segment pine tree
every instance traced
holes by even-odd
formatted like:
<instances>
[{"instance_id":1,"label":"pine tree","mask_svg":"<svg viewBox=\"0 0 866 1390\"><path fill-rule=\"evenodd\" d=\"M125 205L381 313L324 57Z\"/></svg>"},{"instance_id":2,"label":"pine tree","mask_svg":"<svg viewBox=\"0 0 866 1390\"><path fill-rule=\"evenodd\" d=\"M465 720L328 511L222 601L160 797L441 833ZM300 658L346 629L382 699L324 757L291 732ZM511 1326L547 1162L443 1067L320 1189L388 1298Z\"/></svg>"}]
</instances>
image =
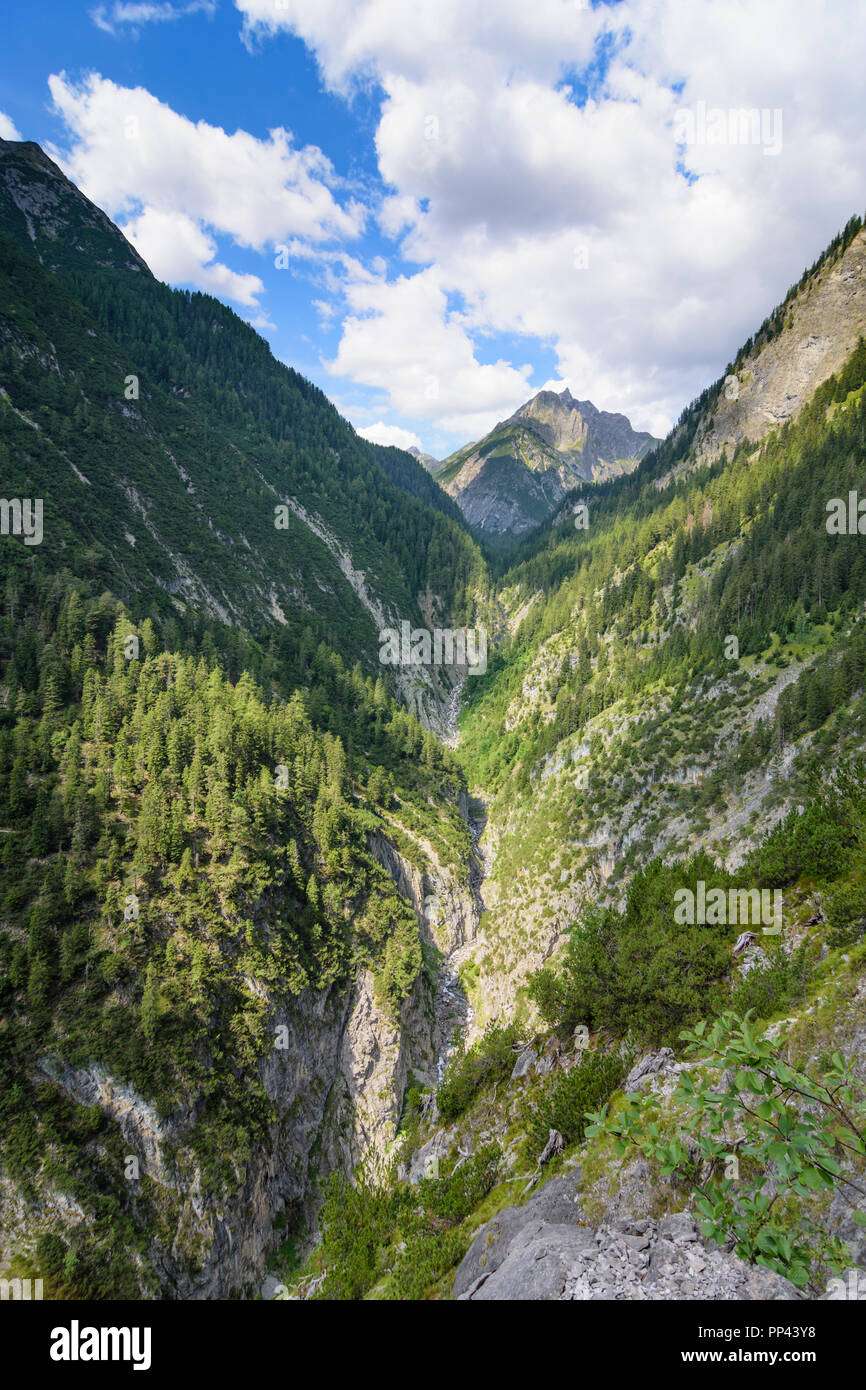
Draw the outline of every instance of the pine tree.
<instances>
[{"instance_id":1,"label":"pine tree","mask_svg":"<svg viewBox=\"0 0 866 1390\"><path fill-rule=\"evenodd\" d=\"M140 1008L140 1020L143 1034L148 1041L152 1041L157 1028L160 1011L160 997L154 964L151 960L147 966L143 993Z\"/></svg>"}]
</instances>

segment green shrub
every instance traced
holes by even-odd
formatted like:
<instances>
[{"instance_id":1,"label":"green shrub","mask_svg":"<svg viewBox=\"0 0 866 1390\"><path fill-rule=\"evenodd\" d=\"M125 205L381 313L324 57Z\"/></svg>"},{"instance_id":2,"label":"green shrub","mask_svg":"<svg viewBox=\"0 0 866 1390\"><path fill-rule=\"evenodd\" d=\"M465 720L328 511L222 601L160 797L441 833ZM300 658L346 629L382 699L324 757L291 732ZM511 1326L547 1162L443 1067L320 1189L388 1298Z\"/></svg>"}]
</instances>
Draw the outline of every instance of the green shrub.
<instances>
[{"instance_id":1,"label":"green shrub","mask_svg":"<svg viewBox=\"0 0 866 1390\"><path fill-rule=\"evenodd\" d=\"M828 924L828 944L832 947L841 947L854 944L863 937L866 926L866 876L859 874L852 881L841 884L829 892L825 900L825 906Z\"/></svg>"},{"instance_id":2,"label":"green shrub","mask_svg":"<svg viewBox=\"0 0 866 1390\"><path fill-rule=\"evenodd\" d=\"M481 1087L510 1076L514 1063L514 1045L518 1038L518 1030L514 1024L506 1027L492 1027L463 1055L450 1063L437 1093L437 1103L440 1115L446 1121L454 1120L464 1113Z\"/></svg>"},{"instance_id":3,"label":"green shrub","mask_svg":"<svg viewBox=\"0 0 866 1390\"><path fill-rule=\"evenodd\" d=\"M752 1010L757 1017L765 1019L803 997L803 993L813 972L812 962L808 958L806 944L804 943L791 953L780 950L765 963L758 963L736 983L731 996L731 1007L740 1015Z\"/></svg>"},{"instance_id":4,"label":"green shrub","mask_svg":"<svg viewBox=\"0 0 866 1390\"><path fill-rule=\"evenodd\" d=\"M416 1189L420 1203L436 1216L454 1222L463 1221L495 1184L501 1159L501 1151L498 1145L493 1144L482 1147L467 1161L459 1166L445 1179L424 1178L417 1185Z\"/></svg>"},{"instance_id":5,"label":"green shrub","mask_svg":"<svg viewBox=\"0 0 866 1390\"><path fill-rule=\"evenodd\" d=\"M675 892L687 886L695 892L698 879L710 886L727 886L730 877L704 852L689 861L667 865L657 858L635 876L630 884L624 913L591 905L573 928L559 968L545 967L532 978L528 991L546 1022L554 1027L572 1030L581 1022L594 1031L603 1027L616 1036L631 1035L638 1046L653 1046L674 1041L682 1027L706 1015L708 1008L721 1007L723 996L719 983L730 968L731 927L680 925L674 921Z\"/></svg>"},{"instance_id":6,"label":"green shrub","mask_svg":"<svg viewBox=\"0 0 866 1390\"><path fill-rule=\"evenodd\" d=\"M810 799L801 813L795 808L778 824L750 859L747 867L761 885L781 886L793 882L802 875L826 882L838 878L850 865L856 851L866 840L866 790L862 787L866 771L861 760L837 770L830 785L812 784Z\"/></svg>"},{"instance_id":7,"label":"green shrub","mask_svg":"<svg viewBox=\"0 0 866 1390\"><path fill-rule=\"evenodd\" d=\"M424 1231L409 1238L395 1268L387 1290L389 1298L412 1301L421 1299L426 1291L463 1258L473 1237L460 1226L446 1231Z\"/></svg>"},{"instance_id":8,"label":"green shrub","mask_svg":"<svg viewBox=\"0 0 866 1390\"><path fill-rule=\"evenodd\" d=\"M385 1252L397 1229L401 1214L409 1211L405 1186L394 1188L378 1187L360 1170L353 1183L342 1174L333 1173L326 1184L325 1199L319 1218L322 1236L320 1255L327 1273L318 1294L321 1298L346 1301L360 1299L380 1278L385 1266Z\"/></svg>"},{"instance_id":9,"label":"green shrub","mask_svg":"<svg viewBox=\"0 0 866 1390\"><path fill-rule=\"evenodd\" d=\"M562 1135L567 1147L583 1140L587 1112L604 1104L621 1084L626 1073L626 1065L617 1053L605 1053L598 1051L588 1051L583 1054L581 1062L560 1078L532 1116L527 1127L527 1151L535 1160L547 1142L550 1129L557 1129Z\"/></svg>"},{"instance_id":10,"label":"green shrub","mask_svg":"<svg viewBox=\"0 0 866 1390\"><path fill-rule=\"evenodd\" d=\"M326 1185L326 1198L320 1214L321 1242L317 1257L326 1270L316 1298L341 1301L361 1299L385 1279L388 1298L417 1299L464 1255L474 1235L465 1220L496 1183L502 1155L498 1145L487 1145L442 1179L426 1178L414 1185L395 1181L376 1187L361 1170L353 1183L341 1175L333 1174Z\"/></svg>"},{"instance_id":11,"label":"green shrub","mask_svg":"<svg viewBox=\"0 0 866 1390\"><path fill-rule=\"evenodd\" d=\"M843 1170L838 1159L846 1155L857 1163L865 1157L866 1091L847 1060L837 1051L820 1072L795 1069L749 1018L728 1012L711 1024L702 1023L681 1035L698 1062L698 1070L681 1070L674 1099L681 1108L675 1120L659 1121L657 1095L631 1095L616 1116L608 1116L606 1107L588 1118L587 1135L612 1137L621 1156L632 1146L659 1165L663 1176L674 1175L694 1188L694 1203L705 1237L724 1245L729 1240L739 1257L781 1273L799 1287L819 1290L828 1270L838 1273L850 1263L850 1252L839 1239L805 1218L817 1193L841 1192L851 1208L862 1195L862 1184ZM852 1210L854 1224L866 1225L866 1212ZM731 1154L731 1131L739 1133L735 1155Z\"/></svg>"}]
</instances>

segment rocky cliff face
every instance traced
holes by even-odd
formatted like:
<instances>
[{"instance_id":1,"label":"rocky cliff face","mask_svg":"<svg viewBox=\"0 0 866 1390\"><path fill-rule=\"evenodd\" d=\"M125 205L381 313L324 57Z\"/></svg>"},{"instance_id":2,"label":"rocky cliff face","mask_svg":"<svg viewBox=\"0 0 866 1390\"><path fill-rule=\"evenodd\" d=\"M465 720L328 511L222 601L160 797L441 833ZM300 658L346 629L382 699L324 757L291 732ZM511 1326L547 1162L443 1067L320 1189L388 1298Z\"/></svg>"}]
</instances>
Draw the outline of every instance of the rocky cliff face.
<instances>
[{"instance_id":1,"label":"rocky cliff face","mask_svg":"<svg viewBox=\"0 0 866 1390\"><path fill-rule=\"evenodd\" d=\"M520 533L538 524L553 512L566 493L584 481L598 482L631 470L655 442L649 433L633 430L626 416L598 410L590 401L577 401L567 388L561 392L541 391L480 441L457 452L439 466L436 476L447 492L456 499L470 524L495 533Z\"/></svg>"},{"instance_id":2,"label":"rocky cliff face","mask_svg":"<svg viewBox=\"0 0 866 1390\"><path fill-rule=\"evenodd\" d=\"M440 1056L447 1044L430 974L423 971L395 1017L377 997L372 972L360 968L348 988L304 992L285 1006L266 996L274 1044L259 1061L258 1073L273 1112L266 1139L237 1170L238 1181L229 1194L215 1195L204 1180L187 1138L197 1119L200 1098L193 1096L170 1115L160 1115L141 1095L99 1066L76 1066L60 1057L45 1055L38 1079L59 1089L70 1101L97 1110L117 1128L125 1151L139 1161L138 1173L128 1181L131 1203L146 1191L156 1213L156 1232L148 1258L160 1283L161 1298L206 1299L258 1294L268 1254L278 1242L273 1223L282 1215L308 1233L315 1230L320 1180L335 1170L351 1173L362 1161L375 1173L387 1157L399 1121L410 1073L435 1086ZM383 833L372 836L371 850L415 911L422 939L442 953L442 976L447 979L450 953L476 935L479 909L466 867L444 864L429 842L418 846L417 862L410 861ZM10 1183L4 1182L0 1269L16 1253L32 1251L40 1234L85 1219L75 1200L48 1184L35 1210Z\"/></svg>"},{"instance_id":3,"label":"rocky cliff face","mask_svg":"<svg viewBox=\"0 0 866 1390\"><path fill-rule=\"evenodd\" d=\"M75 222L74 244L77 251L104 264L135 271L150 279L151 272L142 258L103 212L82 195L35 142L16 142L0 139L0 159L3 163L3 185L6 195L22 220L39 259L44 263L50 260L38 241L59 241L68 235L72 216Z\"/></svg>"},{"instance_id":4,"label":"rocky cliff face","mask_svg":"<svg viewBox=\"0 0 866 1390\"><path fill-rule=\"evenodd\" d=\"M702 425L696 437L695 452L699 462L712 462L725 450L730 457L741 440L759 441L773 428L793 419L819 386L842 367L866 330L866 230L862 230L838 258L829 260L791 302L781 330L767 345L753 349L729 379L715 411Z\"/></svg>"},{"instance_id":5,"label":"rocky cliff face","mask_svg":"<svg viewBox=\"0 0 866 1390\"><path fill-rule=\"evenodd\" d=\"M507 423L524 423L545 443L558 452L580 454L574 465L579 477L588 480L596 480L628 470L626 466L641 457L655 441L647 431L634 431L625 415L599 410L590 400L581 401L574 398L566 387L561 393L542 390L514 414Z\"/></svg>"},{"instance_id":6,"label":"rocky cliff face","mask_svg":"<svg viewBox=\"0 0 866 1390\"><path fill-rule=\"evenodd\" d=\"M145 1186L157 1213L157 1232L148 1256L161 1285L161 1296L178 1299L223 1298L239 1292L255 1294L272 1243L274 1219L283 1211L302 1208L312 1195L312 1181L318 1172L347 1160L333 1142L322 1157L313 1158L332 1090L344 1064L343 1045L357 1002L338 992L304 992L290 1008L273 1012L276 1044L260 1062L259 1073L275 1112L266 1144L252 1155L229 1197L208 1193L186 1138L198 1115L195 1098L170 1115L160 1117L141 1096L99 1067L76 1067L50 1056L41 1063L42 1076L77 1104L96 1108L117 1127L127 1152L139 1160L138 1175L129 1179L130 1202L134 1203ZM27 1251L43 1232L84 1218L73 1203L64 1203L49 1189L35 1211L9 1190L4 1205L2 1264L14 1251Z\"/></svg>"},{"instance_id":7,"label":"rocky cliff face","mask_svg":"<svg viewBox=\"0 0 866 1390\"><path fill-rule=\"evenodd\" d=\"M433 998L434 1018L426 1064L412 1066L426 1084L435 1086L440 1078L455 1026L468 1037L472 1036L471 1013L457 970L457 963L475 948L483 906L479 886L483 877L483 868L477 844L466 867L465 877L459 878L441 862L433 846L426 840L418 840L423 867L408 861L383 834L371 840L372 852L392 878L401 894L415 909L422 940L441 956ZM460 810L471 826L468 805L464 799Z\"/></svg>"}]
</instances>

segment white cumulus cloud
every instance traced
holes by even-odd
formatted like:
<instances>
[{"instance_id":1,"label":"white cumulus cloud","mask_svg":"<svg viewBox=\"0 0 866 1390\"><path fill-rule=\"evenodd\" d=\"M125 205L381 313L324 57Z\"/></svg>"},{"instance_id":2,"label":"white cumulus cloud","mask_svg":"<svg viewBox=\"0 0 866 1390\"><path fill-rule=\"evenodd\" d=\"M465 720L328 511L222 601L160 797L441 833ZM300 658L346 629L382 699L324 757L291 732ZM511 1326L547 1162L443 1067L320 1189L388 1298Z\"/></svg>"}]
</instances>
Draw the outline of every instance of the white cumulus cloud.
<instances>
[{"instance_id":1,"label":"white cumulus cloud","mask_svg":"<svg viewBox=\"0 0 866 1390\"><path fill-rule=\"evenodd\" d=\"M76 84L62 72L48 78L53 101L68 130L69 148L50 152L84 193L115 218L125 219L144 257L161 278L177 278L171 267L183 264L186 281L249 305L263 288L255 276L238 274L214 261L213 233L226 235L240 246L264 252L299 238L312 246L359 236L366 214L355 201L338 202L333 166L321 150L313 146L296 147L289 131L277 127L263 140L241 130L231 133L202 121L193 122L142 88L124 88L95 73ZM178 232L177 244L172 246L172 228Z\"/></svg>"},{"instance_id":2,"label":"white cumulus cloud","mask_svg":"<svg viewBox=\"0 0 866 1390\"><path fill-rule=\"evenodd\" d=\"M212 238L205 233L196 221L182 213L163 211L149 207L125 224L123 230L136 249L158 277L172 283L195 283L198 287L246 306L256 306L258 297L264 289L261 279L253 274L240 274L214 260L217 248Z\"/></svg>"},{"instance_id":3,"label":"white cumulus cloud","mask_svg":"<svg viewBox=\"0 0 866 1390\"><path fill-rule=\"evenodd\" d=\"M357 428L357 433L362 437L372 442L383 445L394 446L407 450L411 447L421 448L420 438L414 432L397 426L380 421L368 426Z\"/></svg>"},{"instance_id":4,"label":"white cumulus cloud","mask_svg":"<svg viewBox=\"0 0 866 1390\"><path fill-rule=\"evenodd\" d=\"M529 365L517 369L501 359L489 364L479 363L459 313L448 311L447 298L433 269L389 282L383 277L348 280L344 287L349 310L336 356L327 366L335 374L349 377L356 383L385 392L395 413L404 417L438 422L445 431L484 431L490 418L509 414L529 395Z\"/></svg>"},{"instance_id":5,"label":"white cumulus cloud","mask_svg":"<svg viewBox=\"0 0 866 1390\"><path fill-rule=\"evenodd\" d=\"M442 417L469 437L481 419L494 423L521 369L503 360L487 371L478 361L488 334L527 335L554 352L559 377L603 408L624 410L638 426L658 431L711 379L841 226L866 203L866 150L862 138L862 54L866 45L866 9L856 0L840 0L831 8L764 0L632 0L589 6L574 0L419 0L408 17L403 0L236 0L251 45L281 30L297 33L315 54L326 85L347 95L359 83L382 92L375 148L385 190L378 209L379 226L399 247L409 272L359 296L376 299L363 314L351 293L333 368L360 383L375 378L397 411L417 401L417 384L431 371L440 375ZM683 142L683 115L702 106L758 120L759 141ZM451 362L461 382L480 385L475 410L448 376ZM413 341L401 322L406 313L428 331ZM459 322L448 306L461 303Z\"/></svg>"},{"instance_id":6,"label":"white cumulus cloud","mask_svg":"<svg viewBox=\"0 0 866 1390\"><path fill-rule=\"evenodd\" d=\"M4 112L0 111L0 138L12 141L19 141L23 138L14 123Z\"/></svg>"}]
</instances>

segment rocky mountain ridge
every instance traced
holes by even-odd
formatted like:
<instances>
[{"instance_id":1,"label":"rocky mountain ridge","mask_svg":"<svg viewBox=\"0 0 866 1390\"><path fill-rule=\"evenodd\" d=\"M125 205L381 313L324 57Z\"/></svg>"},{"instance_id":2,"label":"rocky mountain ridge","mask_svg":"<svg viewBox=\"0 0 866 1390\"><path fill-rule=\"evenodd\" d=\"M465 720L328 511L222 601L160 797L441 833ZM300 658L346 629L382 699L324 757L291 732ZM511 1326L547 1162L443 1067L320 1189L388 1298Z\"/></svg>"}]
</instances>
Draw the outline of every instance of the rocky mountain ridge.
<instances>
[{"instance_id":1,"label":"rocky mountain ridge","mask_svg":"<svg viewBox=\"0 0 866 1390\"><path fill-rule=\"evenodd\" d=\"M600 482L630 472L656 441L645 431L634 431L624 415L599 410L589 401L578 401L566 387L560 393L543 389L479 441L461 449L440 464L433 475L458 503L469 523L484 532L521 534L550 515L568 491L584 482Z\"/></svg>"}]
</instances>

